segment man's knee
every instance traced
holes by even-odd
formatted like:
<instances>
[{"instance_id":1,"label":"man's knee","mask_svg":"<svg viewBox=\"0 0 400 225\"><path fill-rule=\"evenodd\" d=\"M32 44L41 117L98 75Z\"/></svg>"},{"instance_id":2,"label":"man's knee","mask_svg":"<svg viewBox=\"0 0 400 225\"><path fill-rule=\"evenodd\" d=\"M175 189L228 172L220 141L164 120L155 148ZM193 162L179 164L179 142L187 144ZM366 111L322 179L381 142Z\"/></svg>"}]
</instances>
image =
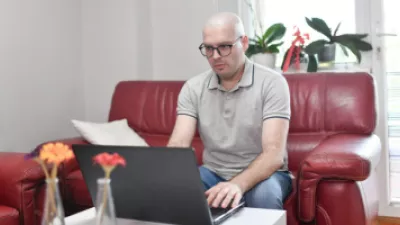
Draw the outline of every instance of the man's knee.
<instances>
[{"instance_id":1,"label":"man's knee","mask_svg":"<svg viewBox=\"0 0 400 225\"><path fill-rule=\"evenodd\" d=\"M269 185L269 183L264 181L264 183L258 185L254 188L245 194L245 198L246 204L249 207L259 208L276 209L282 209L283 207L283 203L282 194L279 189L278 189L273 185Z\"/></svg>"},{"instance_id":2,"label":"man's knee","mask_svg":"<svg viewBox=\"0 0 400 225\"><path fill-rule=\"evenodd\" d=\"M287 178L283 178L280 174L274 174L269 178L261 182L252 189L248 191L245 195L245 200L248 207L260 208L275 209L283 209L284 200L291 190L291 182Z\"/></svg>"}]
</instances>

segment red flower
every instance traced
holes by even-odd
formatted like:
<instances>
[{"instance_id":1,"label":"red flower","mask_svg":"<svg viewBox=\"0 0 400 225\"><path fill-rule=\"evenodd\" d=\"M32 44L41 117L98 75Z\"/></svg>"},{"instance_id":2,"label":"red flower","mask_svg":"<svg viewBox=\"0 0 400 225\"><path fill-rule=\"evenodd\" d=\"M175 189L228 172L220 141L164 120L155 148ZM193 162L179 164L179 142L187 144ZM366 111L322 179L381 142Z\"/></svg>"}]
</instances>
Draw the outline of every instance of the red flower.
<instances>
[{"instance_id":1,"label":"red flower","mask_svg":"<svg viewBox=\"0 0 400 225\"><path fill-rule=\"evenodd\" d=\"M101 153L93 157L94 164L95 163L96 163L102 166L113 167L118 166L116 165L126 166L126 162L124 158L117 153L110 154L108 153Z\"/></svg>"},{"instance_id":2,"label":"red flower","mask_svg":"<svg viewBox=\"0 0 400 225\"><path fill-rule=\"evenodd\" d=\"M307 41L310 37L308 33L302 34L299 29L299 28L295 26L295 31L293 35L295 38L292 42L291 46L288 51L286 58L284 60L283 72L286 72L288 69L291 63L293 53L295 56L295 64L297 69L300 69L300 47L296 45L298 44L296 43L300 43L300 45L304 45L306 39Z\"/></svg>"}]
</instances>

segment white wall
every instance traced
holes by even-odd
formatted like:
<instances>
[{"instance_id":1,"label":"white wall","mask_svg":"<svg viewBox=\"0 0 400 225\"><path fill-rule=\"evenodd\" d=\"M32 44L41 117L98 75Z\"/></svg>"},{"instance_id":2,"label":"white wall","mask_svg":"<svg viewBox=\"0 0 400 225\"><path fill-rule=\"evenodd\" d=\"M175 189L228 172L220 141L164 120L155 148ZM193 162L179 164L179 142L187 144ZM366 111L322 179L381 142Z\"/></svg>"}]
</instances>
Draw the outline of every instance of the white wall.
<instances>
[{"instance_id":1,"label":"white wall","mask_svg":"<svg viewBox=\"0 0 400 225\"><path fill-rule=\"evenodd\" d=\"M74 131L69 123L70 118L84 118L83 80L81 70L81 7L80 0L57 1L51 0L37 0L33 1L13 0L1 0L0 6L0 100L2 104L0 112L0 151L22 151L27 152L42 141L62 137L74 135Z\"/></svg>"},{"instance_id":2,"label":"white wall","mask_svg":"<svg viewBox=\"0 0 400 225\"><path fill-rule=\"evenodd\" d=\"M85 118L90 121L103 122L107 120L112 93L116 83L121 80L185 80L207 69L209 64L200 53L198 47L202 41L201 30L207 18L218 11L231 11L246 15L246 8L243 0L205 0L199 1L177 0L149 0L145 1L135 0L117 0L113 1L99 0L85 0L82 5L83 61L83 75L85 79ZM245 28L249 29L250 21L244 18Z\"/></svg>"},{"instance_id":3,"label":"white wall","mask_svg":"<svg viewBox=\"0 0 400 225\"><path fill-rule=\"evenodd\" d=\"M201 30L203 25L207 18L217 11L218 7L217 1L213 0L192 1L182 0L165 1L151 0L152 24L153 58L152 62L153 68L153 79L158 80L185 80L207 69L208 65L207 61L200 53L198 47L202 41L202 35Z\"/></svg>"},{"instance_id":4,"label":"white wall","mask_svg":"<svg viewBox=\"0 0 400 225\"><path fill-rule=\"evenodd\" d=\"M144 50L138 47L138 39L143 40L144 37L149 37L146 26L142 27L141 23L148 24L148 22L139 18L137 13L143 10L141 15L145 15L147 1L131 0L86 0L82 2L82 49L83 67L85 106L85 119L97 122L106 122L108 115L112 93L117 82L121 80L134 80L146 75L140 72L139 64L144 61L138 61L139 53ZM144 28L141 32L138 28Z\"/></svg>"},{"instance_id":5,"label":"white wall","mask_svg":"<svg viewBox=\"0 0 400 225\"><path fill-rule=\"evenodd\" d=\"M0 151L19 151L28 152L36 145L45 141L69 137L77 135L70 122L71 118L99 122L107 121L111 98L116 83L122 80L185 80L207 69L208 63L200 54L198 48L202 40L201 29L206 19L217 11L231 11L243 14L243 2L239 0L205 0L201 1L171 0L166 1L156 0L116 0L112 1L100 0L37 0L33 1L13 0L1 0L0 6L0 101L3 105L0 111Z\"/></svg>"}]
</instances>

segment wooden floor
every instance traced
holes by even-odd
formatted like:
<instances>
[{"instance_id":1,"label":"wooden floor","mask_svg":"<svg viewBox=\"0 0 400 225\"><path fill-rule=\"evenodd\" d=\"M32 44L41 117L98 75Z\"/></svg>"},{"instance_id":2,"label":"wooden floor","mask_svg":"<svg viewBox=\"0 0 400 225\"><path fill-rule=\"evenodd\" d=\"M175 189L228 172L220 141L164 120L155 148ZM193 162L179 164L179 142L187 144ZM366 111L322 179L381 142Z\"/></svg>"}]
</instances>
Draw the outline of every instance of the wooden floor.
<instances>
[{"instance_id":1,"label":"wooden floor","mask_svg":"<svg viewBox=\"0 0 400 225\"><path fill-rule=\"evenodd\" d=\"M400 225L400 217L395 218L391 217L379 217L378 220L377 225Z\"/></svg>"}]
</instances>

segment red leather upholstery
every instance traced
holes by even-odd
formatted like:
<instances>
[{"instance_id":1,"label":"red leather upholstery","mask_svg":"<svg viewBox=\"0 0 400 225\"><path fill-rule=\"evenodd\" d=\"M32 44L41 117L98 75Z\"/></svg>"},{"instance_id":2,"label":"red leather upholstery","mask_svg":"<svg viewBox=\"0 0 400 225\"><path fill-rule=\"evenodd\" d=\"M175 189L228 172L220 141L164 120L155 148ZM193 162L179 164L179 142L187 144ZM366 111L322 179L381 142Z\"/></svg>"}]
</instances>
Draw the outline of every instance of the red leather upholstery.
<instances>
[{"instance_id":1,"label":"red leather upholstery","mask_svg":"<svg viewBox=\"0 0 400 225\"><path fill-rule=\"evenodd\" d=\"M19 213L17 209L2 205L0 205L0 224L20 225L19 218Z\"/></svg>"},{"instance_id":2,"label":"red leather upholstery","mask_svg":"<svg viewBox=\"0 0 400 225\"><path fill-rule=\"evenodd\" d=\"M299 216L302 221L311 221L315 218L316 198L316 194L317 186L322 179L343 179L351 181L362 181L368 178L374 165L371 161L372 157L379 154L380 146L379 140L376 136L366 135L344 134L337 134L329 137L313 150L310 155L306 157L301 166L298 191L299 199Z\"/></svg>"},{"instance_id":3,"label":"red leather upholstery","mask_svg":"<svg viewBox=\"0 0 400 225\"><path fill-rule=\"evenodd\" d=\"M380 141L373 133L377 118L374 79L366 73L315 73L313 74L291 74L285 75L290 88L292 115L288 140L289 162L289 168L295 176L293 191L285 202L288 225L294 225L313 222L320 225L369 224L377 214L378 206L377 184L375 168L379 160L380 150ZM183 81L125 81L118 84L113 95L109 116L109 121L127 118L130 126L152 146L165 146L174 126L177 100ZM61 174L63 197L66 203L66 210L71 213L93 206L91 200L76 161L72 161L65 165ZM193 141L193 145L196 151L198 164L202 164L202 155L203 147L198 132ZM77 143L86 143L81 139L64 140L67 144Z\"/></svg>"},{"instance_id":4,"label":"red leather upholstery","mask_svg":"<svg viewBox=\"0 0 400 225\"><path fill-rule=\"evenodd\" d=\"M33 161L25 161L23 153L8 153L0 152L0 224L30 225L36 220L35 202L36 192L43 183L44 179L44 175L39 165Z\"/></svg>"}]
</instances>

